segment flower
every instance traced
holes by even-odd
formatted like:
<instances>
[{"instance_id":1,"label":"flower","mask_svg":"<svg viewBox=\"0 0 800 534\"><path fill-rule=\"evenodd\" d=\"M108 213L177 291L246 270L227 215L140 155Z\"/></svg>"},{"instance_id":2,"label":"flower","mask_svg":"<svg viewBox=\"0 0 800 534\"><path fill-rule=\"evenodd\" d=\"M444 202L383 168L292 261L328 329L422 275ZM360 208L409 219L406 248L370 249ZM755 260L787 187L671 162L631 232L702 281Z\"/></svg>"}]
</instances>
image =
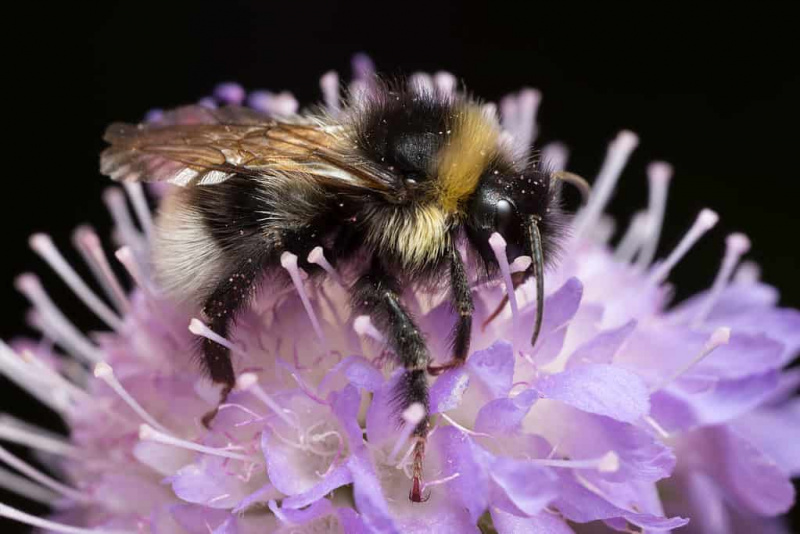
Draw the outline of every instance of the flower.
<instances>
[{"instance_id":1,"label":"flower","mask_svg":"<svg viewBox=\"0 0 800 534\"><path fill-rule=\"evenodd\" d=\"M251 532L586 532L590 531L782 532L781 518L796 498L789 478L800 473L800 400L791 395L800 382L798 370L784 370L800 348L800 311L777 308L777 290L760 281L756 265L739 261L750 245L744 234L730 235L718 275L709 289L672 308L668 273L718 219L714 212L704 209L673 253L653 264L672 171L666 163L648 166L651 194L648 209L636 217L617 246L610 246L611 221L603 212L637 137L624 131L611 144L589 201L576 217L559 266L548 273L545 315L536 349L528 343L536 300L533 284L522 285L495 319L473 332L473 351L464 367L431 379L432 430L425 460L425 503L410 503L411 431L424 414L416 405L403 412L403 425L394 423L391 390L400 375L393 369L382 336L367 316L351 316L344 282L317 248L308 259L330 273L318 287L307 284L294 256L285 253L282 266L292 275L294 287L268 287L257 296L228 339L220 338L186 309L166 298L149 275L147 256L152 222L141 186L125 185L138 225L129 212L123 191L111 188L105 196L122 246L115 254L137 286L124 292L93 229L78 228L74 239L112 306L105 303L73 270L47 235L33 235L31 244L88 308L107 324L109 331L85 335L50 299L34 274L21 275L16 284L32 303L31 322L42 338L0 345L0 371L62 417L71 430L68 440L6 415L0 421L0 439L31 447L59 476L59 481L0 447L0 459L36 483L0 471L0 484L53 506L54 516L44 520L0 504L0 514L54 532L246 533ZM197 336L210 338L231 348L238 383L208 430L199 421L217 403L218 393L192 360ZM446 359L451 312L442 296L408 289L406 296L436 358ZM539 92L525 89L500 101L501 121L523 156L534 137ZM299 107L291 94L245 91L237 84L222 84L203 104L243 103L274 116L292 115ZM508 291L503 280L475 288L476 326L485 321ZM325 106L335 114L340 104L338 75L328 72L321 81ZM455 90L452 74L415 75L417 83L442 91ZM359 55L350 92L365 90L372 63ZM556 143L541 150L556 169L566 166L566 149ZM501 265L506 275L527 267L528 257ZM503 259L505 242L495 233L490 244Z\"/></svg>"}]
</instances>

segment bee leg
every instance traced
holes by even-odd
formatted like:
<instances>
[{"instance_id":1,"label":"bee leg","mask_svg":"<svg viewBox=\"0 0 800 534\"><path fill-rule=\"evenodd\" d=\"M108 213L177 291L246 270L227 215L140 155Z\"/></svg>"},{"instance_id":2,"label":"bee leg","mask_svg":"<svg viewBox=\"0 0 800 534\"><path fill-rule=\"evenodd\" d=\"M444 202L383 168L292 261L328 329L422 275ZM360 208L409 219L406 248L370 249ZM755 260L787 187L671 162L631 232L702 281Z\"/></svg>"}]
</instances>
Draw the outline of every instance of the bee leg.
<instances>
[{"instance_id":1,"label":"bee leg","mask_svg":"<svg viewBox=\"0 0 800 534\"><path fill-rule=\"evenodd\" d=\"M247 262L243 267L234 270L224 277L206 300L202 312L202 318L212 331L222 337L227 337L237 314L250 300L258 271L255 262ZM235 377L229 349L207 338L202 338L202 363L212 381L223 386L220 395L219 405L203 416L202 423L208 428L216 415L220 405L225 401L235 385Z\"/></svg>"},{"instance_id":2,"label":"bee leg","mask_svg":"<svg viewBox=\"0 0 800 534\"><path fill-rule=\"evenodd\" d=\"M413 433L416 442L414 447L412 471L412 488L409 494L410 501L423 503L422 479L426 440L429 428L429 405L427 375L426 371L429 363L429 352L419 329L400 301L400 283L396 278L388 274L378 260L373 260L372 266L367 273L360 278L353 288L352 302L354 308L370 315L373 322L387 335L388 341L405 370L397 385L395 397L399 409L404 410L417 402L425 408L425 416L416 426Z\"/></svg>"},{"instance_id":3,"label":"bee leg","mask_svg":"<svg viewBox=\"0 0 800 534\"><path fill-rule=\"evenodd\" d=\"M450 253L450 279L452 308L458 317L451 335L453 354L451 361L443 365L428 367L428 372L433 375L437 375L449 369L455 368L464 364L469 354L470 341L472 329L472 319L474 308L470 287L463 261L457 249L453 247Z\"/></svg>"}]
</instances>

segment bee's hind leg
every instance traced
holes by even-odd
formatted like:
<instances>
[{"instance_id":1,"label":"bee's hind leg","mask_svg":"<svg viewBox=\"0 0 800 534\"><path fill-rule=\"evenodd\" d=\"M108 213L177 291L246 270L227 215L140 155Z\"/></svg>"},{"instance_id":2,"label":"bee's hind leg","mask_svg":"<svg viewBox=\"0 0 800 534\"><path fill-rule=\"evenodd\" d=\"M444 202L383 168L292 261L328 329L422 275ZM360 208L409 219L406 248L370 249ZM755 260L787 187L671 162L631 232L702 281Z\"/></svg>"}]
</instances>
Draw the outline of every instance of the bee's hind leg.
<instances>
[{"instance_id":1,"label":"bee's hind leg","mask_svg":"<svg viewBox=\"0 0 800 534\"><path fill-rule=\"evenodd\" d=\"M386 272L379 260L374 259L368 272L359 279L353 288L352 300L353 308L369 315L378 328L386 334L390 345L405 370L397 385L395 395L400 412L418 402L424 407L425 414L412 433L416 440L412 468L412 488L408 497L414 502L423 502L422 472L426 441L429 428L429 405L427 375L427 368L430 360L428 348L419 329L400 301L400 285L398 280Z\"/></svg>"},{"instance_id":2,"label":"bee's hind leg","mask_svg":"<svg viewBox=\"0 0 800 534\"><path fill-rule=\"evenodd\" d=\"M249 260L225 275L206 299L202 311L202 319L213 332L223 338L227 337L238 313L249 303L254 292L257 277L260 272L259 263ZM234 387L236 381L229 349L205 337L201 339L202 363L212 381L222 385L219 404L203 416L202 423L208 428L218 411L219 405L223 404Z\"/></svg>"},{"instance_id":3,"label":"bee's hind leg","mask_svg":"<svg viewBox=\"0 0 800 534\"><path fill-rule=\"evenodd\" d=\"M453 352L452 360L442 365L428 367L428 372L435 376L449 369L459 367L464 364L469 354L474 306L469 283L463 261L457 249L452 247L450 253L450 280L452 308L457 315L456 323L451 334L451 340Z\"/></svg>"}]
</instances>

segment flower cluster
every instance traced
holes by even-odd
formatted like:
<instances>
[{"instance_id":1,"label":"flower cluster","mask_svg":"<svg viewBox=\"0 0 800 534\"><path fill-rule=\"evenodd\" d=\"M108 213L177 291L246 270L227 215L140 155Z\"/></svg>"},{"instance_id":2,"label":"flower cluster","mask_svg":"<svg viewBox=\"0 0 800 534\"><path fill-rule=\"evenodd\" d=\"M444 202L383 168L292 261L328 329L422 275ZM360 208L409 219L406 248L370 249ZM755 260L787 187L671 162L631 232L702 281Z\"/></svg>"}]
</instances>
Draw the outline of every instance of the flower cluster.
<instances>
[{"instance_id":1,"label":"flower cluster","mask_svg":"<svg viewBox=\"0 0 800 534\"><path fill-rule=\"evenodd\" d=\"M651 191L648 208L637 215L616 247L610 246L611 224L603 212L637 137L623 131L610 145L591 198L577 216L559 266L547 275L545 313L539 341L532 351L527 341L535 312L534 283L508 293L504 280L475 288L474 351L464 367L431 379L432 430L424 465L426 502L410 503L411 431L422 414L407 409L399 426L392 410L392 386L398 378L383 336L366 316L351 315L344 282L317 248L308 259L330 273L318 286L306 282L294 256L283 256L294 287L265 287L227 340L219 337L188 311L165 298L150 276L147 259L152 222L141 187L125 186L136 217L129 213L124 192L113 188L105 195L122 246L115 254L137 285L132 292L123 291L93 230L78 228L74 240L113 306L98 297L63 258L48 236L34 235L31 245L110 329L85 336L50 299L34 275L21 275L16 285L32 302L31 322L43 338L0 345L0 371L63 417L71 430L68 440L6 415L0 421L0 439L29 446L60 475L60 482L0 447L0 459L36 483L0 471L0 484L53 506L54 516L44 520L0 504L0 514L55 532L95 533L436 532L561 533L599 531L783 532L780 516L793 505L795 494L789 477L800 474L800 400L792 396L800 381L799 370L783 370L800 349L800 311L777 308L778 291L760 281L757 266L739 261L750 245L745 235L730 235L718 275L709 289L670 309L669 272L718 218L704 209L678 246L664 260L653 263L666 203L671 167L657 162L647 168ZM238 378L237 385L208 430L199 422L220 397L193 360L197 336L209 337L231 349ZM403 297L415 314L436 359L445 360L452 314L443 296L409 290ZM504 98L497 108L504 126L523 152L534 138L538 92L528 89ZM298 104L288 93L246 92L236 84L224 84L204 104L243 103L276 116L294 113ZM338 76L329 72L321 81L325 104L334 114L340 107ZM442 91L454 91L454 78L446 73L416 75L417 83ZM351 92L362 90L371 72L369 60L358 57ZM566 166L566 149L554 143L542 151L557 169ZM529 257L501 263L506 275L526 267ZM511 305L481 327L506 294ZM503 238L491 239L499 258L505 258Z\"/></svg>"}]
</instances>

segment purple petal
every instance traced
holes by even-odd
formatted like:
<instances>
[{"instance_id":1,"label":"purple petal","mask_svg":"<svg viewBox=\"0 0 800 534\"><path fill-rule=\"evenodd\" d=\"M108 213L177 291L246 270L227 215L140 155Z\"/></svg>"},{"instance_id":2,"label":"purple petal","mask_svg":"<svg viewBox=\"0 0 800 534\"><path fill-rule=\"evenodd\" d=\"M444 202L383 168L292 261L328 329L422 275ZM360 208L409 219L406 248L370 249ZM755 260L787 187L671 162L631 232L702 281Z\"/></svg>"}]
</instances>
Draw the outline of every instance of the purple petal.
<instances>
[{"instance_id":1,"label":"purple petal","mask_svg":"<svg viewBox=\"0 0 800 534\"><path fill-rule=\"evenodd\" d=\"M490 476L493 484L490 493L493 506L511 513L532 516L538 514L556 498L558 494L557 478L551 470L537 465L532 462L515 460L498 456L491 461Z\"/></svg>"},{"instance_id":2,"label":"purple petal","mask_svg":"<svg viewBox=\"0 0 800 534\"><path fill-rule=\"evenodd\" d=\"M366 427L368 440L377 446L397 436L398 431L401 426L401 421L394 402L394 393L398 382L402 377L402 370L397 370L389 381L385 382L379 390L375 392L366 415Z\"/></svg>"},{"instance_id":3,"label":"purple petal","mask_svg":"<svg viewBox=\"0 0 800 534\"><path fill-rule=\"evenodd\" d=\"M431 413L436 413L445 412L457 408L461 402L464 392L469 384L469 376L465 369L461 368L448 371L437 378L430 390L430 403Z\"/></svg>"},{"instance_id":4,"label":"purple petal","mask_svg":"<svg viewBox=\"0 0 800 534\"><path fill-rule=\"evenodd\" d=\"M271 500L276 499L281 497L281 493L270 484L266 484L266 485L249 495L238 504L232 511L234 513L238 513L242 512L254 504L263 504L267 503Z\"/></svg>"},{"instance_id":5,"label":"purple petal","mask_svg":"<svg viewBox=\"0 0 800 534\"><path fill-rule=\"evenodd\" d=\"M172 485L173 490L178 497L187 502L204 505L211 508L224 509L231 509L253 492L261 484L251 487L255 480L251 481L251 485L246 484L226 468L223 459L215 457L205 457L200 460L184 467L175 475L167 479Z\"/></svg>"},{"instance_id":6,"label":"purple petal","mask_svg":"<svg viewBox=\"0 0 800 534\"><path fill-rule=\"evenodd\" d=\"M282 503L282 508L295 509L302 508L319 500L332 491L340 487L352 483L352 477L349 470L346 466L341 466L325 477L324 477L321 482L309 490L301 494L286 498Z\"/></svg>"},{"instance_id":7,"label":"purple petal","mask_svg":"<svg viewBox=\"0 0 800 534\"><path fill-rule=\"evenodd\" d=\"M506 397L512 386L514 367L514 358L512 345L503 341L497 341L487 349L474 352L467 362L467 368L476 380L492 398Z\"/></svg>"},{"instance_id":8,"label":"purple petal","mask_svg":"<svg viewBox=\"0 0 800 534\"><path fill-rule=\"evenodd\" d=\"M364 521L373 532L390 534L399 532L392 518L379 481L372 466L366 458L359 455L354 455L348 460L348 465L353 477L353 494L356 505Z\"/></svg>"},{"instance_id":9,"label":"purple petal","mask_svg":"<svg viewBox=\"0 0 800 534\"><path fill-rule=\"evenodd\" d=\"M446 491L453 500L468 511L473 523L477 523L478 519L485 511L488 501L488 478L485 470L475 458L471 442L469 438L452 426L446 426L438 428L431 440L431 447L437 448L441 458L447 459L443 462L442 478L458 473L458 477L449 483Z\"/></svg>"},{"instance_id":10,"label":"purple petal","mask_svg":"<svg viewBox=\"0 0 800 534\"><path fill-rule=\"evenodd\" d=\"M337 511L338 518L343 530L347 534L371 534L371 531L364 522L359 514L354 510L350 508L338 508Z\"/></svg>"},{"instance_id":11,"label":"purple petal","mask_svg":"<svg viewBox=\"0 0 800 534\"><path fill-rule=\"evenodd\" d=\"M622 518L645 529L656 531L676 529L687 524L689 520L678 517L667 518L649 514L638 513L618 507L578 483L571 474L561 475L560 496L553 504L567 519L580 523L618 518Z\"/></svg>"},{"instance_id":12,"label":"purple petal","mask_svg":"<svg viewBox=\"0 0 800 534\"><path fill-rule=\"evenodd\" d=\"M170 506L170 513L177 523L186 531L193 534L207 534L210 528L214 529L221 525L232 516L228 511L210 508L203 506L184 504Z\"/></svg>"},{"instance_id":13,"label":"purple petal","mask_svg":"<svg viewBox=\"0 0 800 534\"><path fill-rule=\"evenodd\" d=\"M494 527L498 534L574 534L574 531L559 516L546 511L531 517L522 517L511 514L495 508L491 508L490 511Z\"/></svg>"},{"instance_id":14,"label":"purple petal","mask_svg":"<svg viewBox=\"0 0 800 534\"><path fill-rule=\"evenodd\" d=\"M747 377L742 379L721 381L710 391L702 393L686 392L674 385L654 393L651 397L652 408L651 415L661 426L669 432L688 429L701 425L710 425L723 423L734 419L750 411L763 402L778 385L778 371L773 371L764 374Z\"/></svg>"},{"instance_id":15,"label":"purple petal","mask_svg":"<svg viewBox=\"0 0 800 534\"><path fill-rule=\"evenodd\" d=\"M633 422L648 413L650 407L648 390L644 383L636 374L621 368L608 365L586 365L573 368L557 374L543 376L535 383L535 388L548 398L558 400L587 412L610 417L623 422Z\"/></svg>"},{"instance_id":16,"label":"purple petal","mask_svg":"<svg viewBox=\"0 0 800 534\"><path fill-rule=\"evenodd\" d=\"M610 364L613 360L614 356L628 337L637 327L637 320L632 320L621 327L609 330L603 331L580 346L573 352L569 359L567 368L569 369L578 365L589 364Z\"/></svg>"},{"instance_id":17,"label":"purple petal","mask_svg":"<svg viewBox=\"0 0 800 534\"><path fill-rule=\"evenodd\" d=\"M526 390L512 398L502 398L493 400L484 405L478 413L474 427L475 431L487 434L507 434L519 432L522 421L538 398L536 390Z\"/></svg>"},{"instance_id":18,"label":"purple petal","mask_svg":"<svg viewBox=\"0 0 800 534\"><path fill-rule=\"evenodd\" d=\"M321 499L301 510L288 507L283 502L279 508L274 501L270 501L269 506L275 515L284 523L291 525L302 525L333 514L334 509L330 501L326 499Z\"/></svg>"},{"instance_id":19,"label":"purple petal","mask_svg":"<svg viewBox=\"0 0 800 534\"><path fill-rule=\"evenodd\" d=\"M735 420L731 425L734 430L748 440L772 460L785 472L793 477L800 476L800 434L800 399L795 398L783 406L757 410L749 413Z\"/></svg>"},{"instance_id":20,"label":"purple petal","mask_svg":"<svg viewBox=\"0 0 800 534\"><path fill-rule=\"evenodd\" d=\"M790 509L794 501L795 493L788 475L751 443L727 426L716 426L693 431L688 437L690 450L701 458L698 462L699 468L714 479L720 489L734 505L758 515L772 516L784 513Z\"/></svg>"}]
</instances>

